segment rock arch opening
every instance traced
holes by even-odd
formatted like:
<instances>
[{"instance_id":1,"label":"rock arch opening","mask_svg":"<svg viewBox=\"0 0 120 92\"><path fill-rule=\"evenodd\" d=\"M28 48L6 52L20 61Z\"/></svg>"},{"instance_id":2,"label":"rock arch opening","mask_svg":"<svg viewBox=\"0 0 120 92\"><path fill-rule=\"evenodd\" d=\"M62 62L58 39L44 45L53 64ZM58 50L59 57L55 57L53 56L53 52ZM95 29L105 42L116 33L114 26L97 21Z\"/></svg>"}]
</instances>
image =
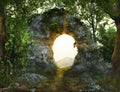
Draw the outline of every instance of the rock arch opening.
<instances>
[{"instance_id":1,"label":"rock arch opening","mask_svg":"<svg viewBox=\"0 0 120 92\"><path fill-rule=\"evenodd\" d=\"M59 36L55 39L55 40L53 44L53 48L52 46L53 51L53 55L56 65L60 68L69 67L73 65L74 63L75 56L77 55L78 51L77 47L75 46L76 42L74 38L71 36L67 34L63 34Z\"/></svg>"}]
</instances>

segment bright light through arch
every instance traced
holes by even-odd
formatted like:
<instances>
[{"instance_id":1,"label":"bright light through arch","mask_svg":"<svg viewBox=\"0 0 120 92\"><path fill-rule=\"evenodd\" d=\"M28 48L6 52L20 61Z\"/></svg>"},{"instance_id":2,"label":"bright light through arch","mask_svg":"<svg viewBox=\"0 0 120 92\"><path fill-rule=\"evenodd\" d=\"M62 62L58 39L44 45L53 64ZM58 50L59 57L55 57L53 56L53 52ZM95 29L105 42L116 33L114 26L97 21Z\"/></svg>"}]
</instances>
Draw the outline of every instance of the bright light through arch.
<instances>
[{"instance_id":1,"label":"bright light through arch","mask_svg":"<svg viewBox=\"0 0 120 92\"><path fill-rule=\"evenodd\" d=\"M74 59L78 52L77 51L77 47L74 46L75 41L73 37L69 35L65 34L64 34L62 35L61 35L55 39L53 46L53 54L55 61L57 65L57 66L61 68L62 67L72 66L74 62Z\"/></svg>"}]
</instances>

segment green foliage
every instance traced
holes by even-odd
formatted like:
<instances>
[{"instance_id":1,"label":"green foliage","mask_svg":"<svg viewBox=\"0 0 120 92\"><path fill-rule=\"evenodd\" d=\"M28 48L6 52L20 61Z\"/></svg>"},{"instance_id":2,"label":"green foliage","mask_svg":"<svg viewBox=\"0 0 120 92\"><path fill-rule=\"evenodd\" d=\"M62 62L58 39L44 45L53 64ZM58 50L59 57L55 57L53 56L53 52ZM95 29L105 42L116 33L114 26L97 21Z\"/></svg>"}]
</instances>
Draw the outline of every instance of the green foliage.
<instances>
[{"instance_id":1,"label":"green foliage","mask_svg":"<svg viewBox=\"0 0 120 92\"><path fill-rule=\"evenodd\" d=\"M9 79L13 79L11 77L20 73L24 70L25 70L26 61L27 61L28 54L30 47L30 46L32 42L30 39L30 35L27 29L27 25L24 21L23 23L19 22L20 23L22 24L16 24L17 19L7 18L6 19L6 23L8 31L9 29L8 34L8 38L6 39L8 39L5 45L6 54L4 62L2 59L0 63L0 64L2 67L0 71L0 80L1 78L0 83L1 87L5 87L9 85L11 80Z\"/></svg>"},{"instance_id":2,"label":"green foliage","mask_svg":"<svg viewBox=\"0 0 120 92\"><path fill-rule=\"evenodd\" d=\"M44 13L43 12L43 17L46 18L46 17L50 18L54 16L58 16L56 15L60 16L64 15L66 12L64 8L58 9L60 8L53 8L55 9L51 9Z\"/></svg>"},{"instance_id":3,"label":"green foliage","mask_svg":"<svg viewBox=\"0 0 120 92\"><path fill-rule=\"evenodd\" d=\"M20 71L26 68L25 67L25 66L28 54L29 48L31 43L29 34L28 29L27 20L30 16L36 12L38 11L36 10L39 6L40 0L34 0L36 1L30 0L4 0L0 0L0 12L4 13L1 15L6 19L5 24L6 22L7 38L7 42L5 44L5 58L2 60L0 60L0 67L3 67L0 70L0 87L4 87L8 85L10 81L9 77L15 73L13 70L16 70L16 69ZM17 72L17 74L19 74L18 71ZM42 3L43 1L41 0L41 1ZM3 64L1 63L2 61L3 63Z\"/></svg>"},{"instance_id":4,"label":"green foliage","mask_svg":"<svg viewBox=\"0 0 120 92\"><path fill-rule=\"evenodd\" d=\"M0 87L7 87L8 86L10 82L8 76L7 76L5 67L4 63L2 59L0 59Z\"/></svg>"},{"instance_id":5,"label":"green foliage","mask_svg":"<svg viewBox=\"0 0 120 92\"><path fill-rule=\"evenodd\" d=\"M100 50L103 56L105 61L107 62L111 62L111 59L114 48L115 38L115 33L116 33L114 28L111 27L107 30L105 30L104 25L101 25L99 29L99 36L98 40L101 45L102 43L102 47L100 47Z\"/></svg>"},{"instance_id":6,"label":"green foliage","mask_svg":"<svg viewBox=\"0 0 120 92\"><path fill-rule=\"evenodd\" d=\"M97 41L96 37L97 39L96 34L98 31L97 29L100 23L103 19L105 15L105 13L95 4L97 3L91 3L93 2L89 3L91 2L88 3L84 5L81 4L79 7L80 7L80 10L77 12L81 12L77 14L80 14L76 16L80 16L81 20L85 23L88 28L89 28L90 32L91 36L90 34L91 39L95 42L97 42Z\"/></svg>"},{"instance_id":7,"label":"green foliage","mask_svg":"<svg viewBox=\"0 0 120 92\"><path fill-rule=\"evenodd\" d=\"M120 77L116 77L116 78L109 76L107 77L103 80L98 82L100 85L104 87L104 86L108 85L108 89L105 90L105 92L119 92L120 90L120 84L119 86L120 82Z\"/></svg>"},{"instance_id":8,"label":"green foliage","mask_svg":"<svg viewBox=\"0 0 120 92\"><path fill-rule=\"evenodd\" d=\"M13 69L14 68L17 67L21 68L21 67L25 66L26 61L29 49L30 44L31 44L29 32L28 32L27 28L23 27L26 26L23 22L21 25L12 24L8 26L9 31L8 40L5 45L5 46L7 53L7 61L8 59L11 64ZM10 20L8 18L8 24Z\"/></svg>"}]
</instances>

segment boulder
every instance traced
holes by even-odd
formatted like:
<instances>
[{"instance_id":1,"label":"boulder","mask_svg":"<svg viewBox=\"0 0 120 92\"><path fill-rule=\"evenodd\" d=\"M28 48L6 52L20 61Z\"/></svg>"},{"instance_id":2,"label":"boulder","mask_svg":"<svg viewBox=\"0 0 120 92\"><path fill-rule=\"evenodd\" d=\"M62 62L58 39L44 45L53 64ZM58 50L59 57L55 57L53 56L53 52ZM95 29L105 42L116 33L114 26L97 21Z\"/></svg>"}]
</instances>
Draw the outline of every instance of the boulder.
<instances>
[{"instance_id":1,"label":"boulder","mask_svg":"<svg viewBox=\"0 0 120 92\"><path fill-rule=\"evenodd\" d=\"M38 74L30 73L27 73L23 74L19 77L16 79L16 83L17 82L21 84L25 84L31 87L34 87L38 85L42 80L46 79L46 77ZM21 87L20 85L19 87Z\"/></svg>"}]
</instances>

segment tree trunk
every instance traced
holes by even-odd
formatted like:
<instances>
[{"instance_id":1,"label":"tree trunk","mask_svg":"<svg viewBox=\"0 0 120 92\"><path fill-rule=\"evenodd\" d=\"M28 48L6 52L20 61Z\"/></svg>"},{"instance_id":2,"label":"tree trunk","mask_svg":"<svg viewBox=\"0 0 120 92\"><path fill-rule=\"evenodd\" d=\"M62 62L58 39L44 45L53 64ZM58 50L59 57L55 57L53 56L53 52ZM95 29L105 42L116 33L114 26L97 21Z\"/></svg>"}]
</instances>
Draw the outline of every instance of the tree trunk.
<instances>
[{"instance_id":1,"label":"tree trunk","mask_svg":"<svg viewBox=\"0 0 120 92\"><path fill-rule=\"evenodd\" d=\"M0 56L3 60L4 59L5 53L5 47L6 37L6 33L5 22L4 13L0 8Z\"/></svg>"},{"instance_id":2,"label":"tree trunk","mask_svg":"<svg viewBox=\"0 0 120 92\"><path fill-rule=\"evenodd\" d=\"M5 21L4 8L1 8L0 6L0 57L4 63L5 67L5 71L3 72L5 72L8 79L10 79L10 74L9 76L10 72L10 68L9 64L6 60L6 55L5 48L5 44L7 40L7 36L6 29ZM1 67L1 62L0 65Z\"/></svg>"},{"instance_id":3,"label":"tree trunk","mask_svg":"<svg viewBox=\"0 0 120 92\"><path fill-rule=\"evenodd\" d=\"M113 76L115 76L120 77L120 17L117 18L113 20L115 20L116 28L117 26L116 38L115 42L114 51L112 56L113 64L113 71L112 72Z\"/></svg>"}]
</instances>

